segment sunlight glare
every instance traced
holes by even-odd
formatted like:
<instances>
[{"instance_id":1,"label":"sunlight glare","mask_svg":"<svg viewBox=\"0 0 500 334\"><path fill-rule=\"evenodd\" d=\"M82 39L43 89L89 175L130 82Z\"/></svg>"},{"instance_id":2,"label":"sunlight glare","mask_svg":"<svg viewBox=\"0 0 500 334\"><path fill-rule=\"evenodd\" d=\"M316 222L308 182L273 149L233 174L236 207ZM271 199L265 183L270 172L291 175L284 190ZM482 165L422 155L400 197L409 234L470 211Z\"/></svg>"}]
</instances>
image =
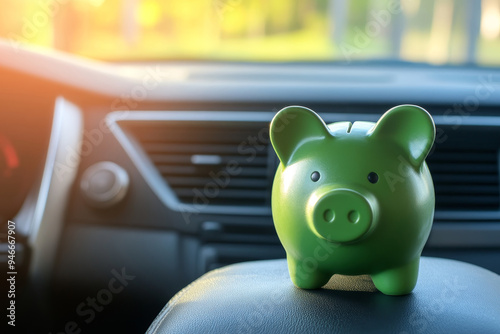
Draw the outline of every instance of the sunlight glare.
<instances>
[{"instance_id":1,"label":"sunlight glare","mask_svg":"<svg viewBox=\"0 0 500 334\"><path fill-rule=\"evenodd\" d=\"M160 5L157 1L151 0L144 1L140 1L139 8L137 12L137 21L142 25L146 27L152 27L156 25L160 22L161 17L162 9Z\"/></svg>"},{"instance_id":2,"label":"sunlight glare","mask_svg":"<svg viewBox=\"0 0 500 334\"><path fill-rule=\"evenodd\" d=\"M500 35L500 2L496 0L484 0L482 4L481 32L481 35L486 39L492 40L498 38Z\"/></svg>"}]
</instances>

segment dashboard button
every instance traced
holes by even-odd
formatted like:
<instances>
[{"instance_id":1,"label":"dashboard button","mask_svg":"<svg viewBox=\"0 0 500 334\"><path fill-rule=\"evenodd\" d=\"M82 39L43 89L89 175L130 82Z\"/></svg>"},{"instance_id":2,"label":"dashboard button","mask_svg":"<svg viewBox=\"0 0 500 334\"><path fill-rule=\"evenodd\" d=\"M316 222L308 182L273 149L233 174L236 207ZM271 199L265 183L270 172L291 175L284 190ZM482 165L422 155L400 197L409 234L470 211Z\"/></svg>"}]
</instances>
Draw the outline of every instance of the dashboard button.
<instances>
[{"instance_id":1,"label":"dashboard button","mask_svg":"<svg viewBox=\"0 0 500 334\"><path fill-rule=\"evenodd\" d=\"M82 176L80 184L81 190L89 205L99 208L105 208L110 207L120 202L126 195L129 185L129 177L127 172L120 166L112 162L104 161L95 164L86 169Z\"/></svg>"}]
</instances>

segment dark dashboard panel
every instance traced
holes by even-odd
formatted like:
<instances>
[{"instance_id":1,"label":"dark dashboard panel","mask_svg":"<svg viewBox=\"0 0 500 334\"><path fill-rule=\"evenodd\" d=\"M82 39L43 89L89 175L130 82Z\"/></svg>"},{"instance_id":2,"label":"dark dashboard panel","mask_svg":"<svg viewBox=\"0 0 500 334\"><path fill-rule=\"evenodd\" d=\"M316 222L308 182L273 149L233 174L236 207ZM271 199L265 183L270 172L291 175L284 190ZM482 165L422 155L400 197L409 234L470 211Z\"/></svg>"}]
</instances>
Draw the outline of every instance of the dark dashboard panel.
<instances>
[{"instance_id":1,"label":"dark dashboard panel","mask_svg":"<svg viewBox=\"0 0 500 334\"><path fill-rule=\"evenodd\" d=\"M79 236L84 233L88 242L100 236L102 230L114 228L117 246L105 249L113 244L102 241L93 245L107 253L109 263L126 263L133 269L138 263L133 259L146 256L152 249L142 249L133 257L115 249L119 247L127 249L120 235L131 228L137 230L133 243L141 243L143 231L152 229L160 235L175 234L175 247L168 253L162 253L158 246L154 252L165 263L178 263L180 270L174 275L185 278L185 284L207 271L228 264L243 261L285 257L277 238L270 215L205 212L190 215L188 223L182 213L164 203L147 182L148 175L141 172L119 140L112 134L108 134L103 141L83 160L80 173L94 163L104 160L110 160L121 165L129 172L132 182L131 191L122 204L110 209L102 210L89 207L83 199L78 184L74 188L67 216L67 234L70 238L64 245L65 254L61 255L59 269L61 282L70 281L64 273L70 268L77 277L92 269L97 258L90 256L75 246L81 241ZM447 105L428 105L435 118L441 134L428 161L434 173L439 198L435 226L438 226L423 254L434 256L452 258L477 264L499 273L500 248L497 242L484 236L498 235L500 224L498 177L498 148L500 144L500 133L497 122L489 118L469 118L456 127L455 119L446 116ZM348 108L333 103L319 108L327 121L360 119L373 120L386 110L384 106L351 104ZM161 125L150 121L137 128L132 121L139 111L124 120L132 124L126 132L135 139L140 150L142 140L156 139L169 140L168 136L175 133L174 122L167 123L170 135L162 134ZM190 118L196 128L203 125L197 119L197 115L202 117L207 109L217 112L216 106L206 103L203 109L177 111L178 119ZM108 114L104 111L88 116L87 131L94 129ZM272 114L274 108L281 107L277 102L275 106L253 104L255 112L263 115ZM175 292L176 286L162 286L161 294L167 296ZM252 111L247 104L235 104L231 110ZM171 278L170 274L157 272L159 281L167 281ZM154 167L153 159L165 159L144 152L143 159L150 159ZM188 122L179 125L184 134L192 130ZM446 241L452 236L461 242L451 245ZM488 117L492 111L488 108L477 114ZM99 288L98 280L89 279L87 283ZM228 120L237 117L232 112L226 111ZM187 159L167 154L168 159L179 158L185 163ZM167 173L164 180L159 181L168 183L172 177ZM467 200L471 193L482 199ZM351 113L351 110L366 111L361 114ZM71 259L77 259L78 266L72 265ZM482 185L478 180L486 179ZM130 290L130 294L136 296L134 291ZM225 118L218 113L217 118ZM184 138L197 139L184 135Z\"/></svg>"}]
</instances>

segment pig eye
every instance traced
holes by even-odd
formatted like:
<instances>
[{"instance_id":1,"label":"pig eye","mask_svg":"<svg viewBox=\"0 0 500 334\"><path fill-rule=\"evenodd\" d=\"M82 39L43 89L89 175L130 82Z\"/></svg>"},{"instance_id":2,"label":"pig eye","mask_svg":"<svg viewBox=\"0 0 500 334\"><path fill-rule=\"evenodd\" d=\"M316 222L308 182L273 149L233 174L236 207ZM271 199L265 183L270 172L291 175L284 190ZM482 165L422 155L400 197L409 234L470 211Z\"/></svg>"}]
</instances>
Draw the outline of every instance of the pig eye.
<instances>
[{"instance_id":1,"label":"pig eye","mask_svg":"<svg viewBox=\"0 0 500 334\"><path fill-rule=\"evenodd\" d=\"M311 179L313 182L317 182L320 178L320 173L318 171L314 171L311 175Z\"/></svg>"},{"instance_id":2,"label":"pig eye","mask_svg":"<svg viewBox=\"0 0 500 334\"><path fill-rule=\"evenodd\" d=\"M374 184L378 182L379 178L378 174L374 172L370 172L367 177L368 181L373 184Z\"/></svg>"}]
</instances>

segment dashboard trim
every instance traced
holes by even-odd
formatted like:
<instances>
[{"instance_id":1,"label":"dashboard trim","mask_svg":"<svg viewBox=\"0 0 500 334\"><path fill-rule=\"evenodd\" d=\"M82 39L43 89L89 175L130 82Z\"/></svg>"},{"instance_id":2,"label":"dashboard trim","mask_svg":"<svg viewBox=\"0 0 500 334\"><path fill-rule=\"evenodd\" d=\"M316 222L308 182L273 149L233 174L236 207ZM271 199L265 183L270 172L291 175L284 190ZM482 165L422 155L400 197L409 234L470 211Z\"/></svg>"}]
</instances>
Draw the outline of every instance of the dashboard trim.
<instances>
[{"instance_id":1,"label":"dashboard trim","mask_svg":"<svg viewBox=\"0 0 500 334\"><path fill-rule=\"evenodd\" d=\"M450 222L444 223L435 222L433 225L432 230L427 243L427 246L431 247L450 248L493 248L500 247L500 222L464 222L454 223Z\"/></svg>"},{"instance_id":2,"label":"dashboard trim","mask_svg":"<svg viewBox=\"0 0 500 334\"><path fill-rule=\"evenodd\" d=\"M60 96L55 103L53 122L46 160L39 190L36 200L31 226L28 232L28 242L32 249L32 256L29 270L31 279L39 285L44 285L49 282L56 257L57 248L64 224L64 215L71 188L76 176L80 160L79 153L83 134L83 118L80 109Z\"/></svg>"}]
</instances>

